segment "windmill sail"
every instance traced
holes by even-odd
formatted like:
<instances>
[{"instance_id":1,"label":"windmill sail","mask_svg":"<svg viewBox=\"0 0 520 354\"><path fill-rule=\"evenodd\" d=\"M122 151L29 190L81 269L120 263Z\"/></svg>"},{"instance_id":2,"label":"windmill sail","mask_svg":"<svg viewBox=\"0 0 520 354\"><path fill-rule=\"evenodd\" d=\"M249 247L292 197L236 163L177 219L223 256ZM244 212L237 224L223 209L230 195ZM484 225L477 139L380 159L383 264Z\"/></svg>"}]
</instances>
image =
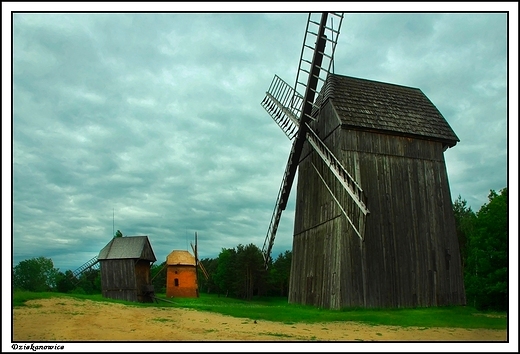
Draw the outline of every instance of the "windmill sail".
<instances>
[{"instance_id":1,"label":"windmill sail","mask_svg":"<svg viewBox=\"0 0 520 354\"><path fill-rule=\"evenodd\" d=\"M309 89L315 92L319 92L329 73L333 62L335 50L343 18L343 13L323 13L321 16L321 21L318 21L317 13L310 13L308 19L296 78L294 88L294 90L304 96ZM320 49L320 62L316 63L310 60L315 53L316 49L312 42L317 43L320 38L326 41L327 45ZM334 18L338 19L337 27L327 26L326 22L329 15L332 23ZM309 86L309 78L311 75L318 80L316 87ZM318 63L318 68L315 67Z\"/></svg>"},{"instance_id":2,"label":"windmill sail","mask_svg":"<svg viewBox=\"0 0 520 354\"><path fill-rule=\"evenodd\" d=\"M319 22L314 19L314 15L310 13L308 18L296 81L293 90L288 89L288 85L282 80L275 77L267 94L263 101L263 105L290 139L294 138L288 161L271 220L262 250L266 268L270 261L270 256L282 212L286 206L295 176L300 157L307 134L308 122L313 119L311 115L314 105L315 96L325 81L331 66L343 15L334 13L331 15L336 16L340 19L338 28L327 27L328 13L323 13ZM293 134L293 129L287 131L285 127L291 123L299 128ZM314 47L310 44L314 40Z\"/></svg>"},{"instance_id":3,"label":"windmill sail","mask_svg":"<svg viewBox=\"0 0 520 354\"><path fill-rule=\"evenodd\" d=\"M307 140L322 159L336 178L354 201L365 217L369 212L369 211L366 205L365 196L361 187L347 171L340 162L321 140L311 128L307 126ZM317 169L313 166L316 171L336 202L340 207L342 211L358 236L362 241L364 238L364 223L361 225L355 225L343 208L341 204L334 195Z\"/></svg>"},{"instance_id":4,"label":"windmill sail","mask_svg":"<svg viewBox=\"0 0 520 354\"><path fill-rule=\"evenodd\" d=\"M337 28L327 26L322 23L328 21L323 18L326 14L322 15L322 20L320 23L315 18L317 14L310 12L308 19L295 83L293 87L276 75L274 77L264 99L261 104L290 139L294 138L298 130L299 121L304 109L304 96L308 88L313 94L312 99L307 102L312 107L316 107L313 102L314 94L320 91L321 87L325 81L333 63L333 59L338 36L343 17L343 13L330 13L331 17L331 23L334 16L339 19ZM322 33L322 39L329 45L325 45L318 54L320 63L311 61L314 56L316 47L311 45L313 41L318 44L318 33ZM315 81L315 86L310 86L311 83L309 79L311 72ZM314 119L307 112L307 119Z\"/></svg>"},{"instance_id":5,"label":"windmill sail","mask_svg":"<svg viewBox=\"0 0 520 354\"><path fill-rule=\"evenodd\" d=\"M364 194L362 189L352 176L348 172L334 155L321 140L315 132L307 125L307 132L306 139L322 159L326 165L357 205L365 217L369 212L366 203ZM336 202L340 207L349 222L353 227L356 234L362 239L364 238L364 233L361 226L355 225L345 211L341 204L334 195L317 169L314 167L316 171ZM268 234L276 233L275 227L278 225L282 210L278 205L285 205L286 200L282 202L277 202L275 211L270 225ZM265 243L269 241L274 243L274 238L270 239L266 238L264 245L270 251L273 246ZM294 121L289 129L298 129L299 125L298 121ZM286 182L287 170L282 183L282 187L279 193L286 187ZM279 124L281 128L285 131L286 124ZM290 138L290 134L285 134Z\"/></svg>"},{"instance_id":6,"label":"windmill sail","mask_svg":"<svg viewBox=\"0 0 520 354\"><path fill-rule=\"evenodd\" d=\"M302 110L303 102L303 97L288 84L276 75L275 75L267 93L261 104L280 127L287 137L292 140L298 131L299 119Z\"/></svg>"},{"instance_id":7,"label":"windmill sail","mask_svg":"<svg viewBox=\"0 0 520 354\"><path fill-rule=\"evenodd\" d=\"M307 124L306 131L307 129L306 139L326 164L333 174L347 191L365 216L369 213L364 197L363 190L355 180L342 165L330 150L326 146L312 129ZM262 103L268 111L278 110L278 114L273 115L282 117L279 121L275 120L290 139L294 136L286 131L299 130L299 122L291 111L283 106L274 96L268 95L269 99ZM271 85L280 87L287 84L276 75ZM282 209L276 208L280 210L275 210L274 217L271 225L274 227L281 214ZM286 177L288 174L287 169L280 190L280 194L286 186ZM361 238L363 237L360 231L355 227L357 235ZM285 206L286 199L282 202L276 204ZM278 84L280 80L283 84ZM282 115L285 114L285 119Z\"/></svg>"}]
</instances>

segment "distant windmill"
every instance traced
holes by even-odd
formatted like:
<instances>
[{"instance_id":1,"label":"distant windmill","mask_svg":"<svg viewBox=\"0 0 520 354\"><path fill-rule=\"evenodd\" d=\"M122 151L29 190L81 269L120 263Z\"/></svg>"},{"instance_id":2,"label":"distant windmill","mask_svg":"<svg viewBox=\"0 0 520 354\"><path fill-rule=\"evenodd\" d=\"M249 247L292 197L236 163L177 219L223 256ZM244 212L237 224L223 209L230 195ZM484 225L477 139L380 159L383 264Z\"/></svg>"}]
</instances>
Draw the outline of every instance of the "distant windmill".
<instances>
[{"instance_id":1,"label":"distant windmill","mask_svg":"<svg viewBox=\"0 0 520 354\"><path fill-rule=\"evenodd\" d=\"M271 253L282 212L285 207L298 169L298 179L289 298L289 302L314 305L326 308L338 308L350 306L379 307L404 307L466 304L459 250L443 153L449 147L453 147L459 140L440 113L419 89L337 75L330 71L343 17L342 13L324 13L320 15L310 13L308 19L294 88L275 75L261 104L293 143L262 250L266 268L271 261ZM327 25L329 14L337 27Z\"/></svg>"},{"instance_id":2,"label":"distant windmill","mask_svg":"<svg viewBox=\"0 0 520 354\"><path fill-rule=\"evenodd\" d=\"M197 233L195 233L195 246L190 244L194 253L193 255L187 250L173 250L166 258L165 266L167 270L166 281L166 297L199 297L198 274L198 268L202 270L205 277L208 278L208 275L201 262L199 262L197 248L198 248Z\"/></svg>"}]
</instances>

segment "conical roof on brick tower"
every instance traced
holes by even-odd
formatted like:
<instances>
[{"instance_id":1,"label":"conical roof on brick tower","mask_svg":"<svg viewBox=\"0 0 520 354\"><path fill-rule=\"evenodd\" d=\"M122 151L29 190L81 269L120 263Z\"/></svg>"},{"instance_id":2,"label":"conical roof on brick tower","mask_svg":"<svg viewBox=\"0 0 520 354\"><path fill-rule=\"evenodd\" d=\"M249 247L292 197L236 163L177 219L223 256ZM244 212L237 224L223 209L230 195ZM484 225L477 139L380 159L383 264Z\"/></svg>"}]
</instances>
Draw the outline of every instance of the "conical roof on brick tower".
<instances>
[{"instance_id":1,"label":"conical roof on brick tower","mask_svg":"<svg viewBox=\"0 0 520 354\"><path fill-rule=\"evenodd\" d=\"M187 251L181 250L173 250L167 257L166 264L169 265L191 265L195 266L196 262L195 263L195 258L192 254Z\"/></svg>"}]
</instances>

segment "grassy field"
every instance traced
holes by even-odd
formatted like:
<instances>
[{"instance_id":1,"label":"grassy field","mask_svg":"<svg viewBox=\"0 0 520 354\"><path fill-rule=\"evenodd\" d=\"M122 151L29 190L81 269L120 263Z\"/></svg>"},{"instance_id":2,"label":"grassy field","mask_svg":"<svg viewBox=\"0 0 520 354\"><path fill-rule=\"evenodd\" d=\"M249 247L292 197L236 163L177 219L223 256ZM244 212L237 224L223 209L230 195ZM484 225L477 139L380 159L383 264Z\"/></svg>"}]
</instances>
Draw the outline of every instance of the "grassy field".
<instances>
[{"instance_id":1,"label":"grassy field","mask_svg":"<svg viewBox=\"0 0 520 354\"><path fill-rule=\"evenodd\" d=\"M24 306L27 300L61 297L69 297L78 299L119 303L129 306L150 307L163 307L188 308L201 311L213 312L236 317L280 322L288 324L345 321L351 321L360 322L372 325L389 325L407 327L412 326L429 328L434 327L445 327L474 329L478 328L493 329L507 329L507 313L482 312L470 307L442 307L403 309L359 309L328 310L307 306L288 304L287 298L263 298L247 301L223 297L211 294L203 294L198 298L174 298L156 303L138 303L115 300L104 298L100 294L90 295L51 293L39 293L16 291L13 294L13 306ZM158 294L157 297L165 299L164 294Z\"/></svg>"}]
</instances>

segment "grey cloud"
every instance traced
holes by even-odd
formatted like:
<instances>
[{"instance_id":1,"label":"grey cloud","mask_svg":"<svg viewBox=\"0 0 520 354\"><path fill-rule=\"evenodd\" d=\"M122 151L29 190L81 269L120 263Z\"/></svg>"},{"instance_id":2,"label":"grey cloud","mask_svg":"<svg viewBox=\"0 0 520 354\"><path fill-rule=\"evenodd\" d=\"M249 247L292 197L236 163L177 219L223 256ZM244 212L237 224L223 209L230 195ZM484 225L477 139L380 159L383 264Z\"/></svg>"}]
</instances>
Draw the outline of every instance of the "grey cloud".
<instances>
[{"instance_id":1,"label":"grey cloud","mask_svg":"<svg viewBox=\"0 0 520 354\"><path fill-rule=\"evenodd\" d=\"M293 85L300 53L307 13L231 14L107 14L87 14L15 14L13 32L13 264L30 257L49 256L61 270L74 269L91 258L111 239L114 227L127 235L148 235L160 263L172 249L187 249L198 231L201 257L216 257L221 249L252 243L262 247L290 149L291 143L259 104L275 73ZM507 100L507 55L505 14L368 14L352 13L345 16L336 54L335 73L421 88L439 109L462 141L446 154L452 196L462 195L475 210L487 200L488 189L499 189L507 185ZM292 248L295 188L283 215L272 254L276 254Z\"/></svg>"}]
</instances>

